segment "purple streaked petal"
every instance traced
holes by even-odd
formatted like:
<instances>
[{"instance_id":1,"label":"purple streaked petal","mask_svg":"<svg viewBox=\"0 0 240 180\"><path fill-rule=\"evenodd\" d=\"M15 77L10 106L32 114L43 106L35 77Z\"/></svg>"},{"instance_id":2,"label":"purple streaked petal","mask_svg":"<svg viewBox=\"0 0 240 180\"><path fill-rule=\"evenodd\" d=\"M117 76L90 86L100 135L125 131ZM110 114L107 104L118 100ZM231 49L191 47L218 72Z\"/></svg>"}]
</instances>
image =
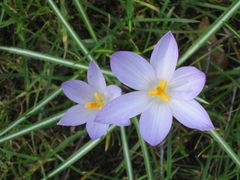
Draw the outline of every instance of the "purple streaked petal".
<instances>
[{"instance_id":1,"label":"purple streaked petal","mask_svg":"<svg viewBox=\"0 0 240 180\"><path fill-rule=\"evenodd\" d=\"M171 109L174 117L181 123L187 127L200 130L203 131L207 130L214 129L214 127L210 119L208 114L202 106L195 100L185 101L183 100L171 99L169 103Z\"/></svg>"},{"instance_id":2,"label":"purple streaked petal","mask_svg":"<svg viewBox=\"0 0 240 180\"><path fill-rule=\"evenodd\" d=\"M93 61L91 61L89 65L89 68L87 74L88 83L96 89L98 90L98 92L104 93L104 92L106 88L106 84L105 79L100 69L97 64Z\"/></svg>"},{"instance_id":3,"label":"purple streaked petal","mask_svg":"<svg viewBox=\"0 0 240 180\"><path fill-rule=\"evenodd\" d=\"M121 51L114 53L111 58L111 68L114 74L121 82L130 87L137 90L146 90L155 78L154 70L151 66L145 59L138 55L134 53L127 51Z\"/></svg>"},{"instance_id":4,"label":"purple streaked petal","mask_svg":"<svg viewBox=\"0 0 240 180\"><path fill-rule=\"evenodd\" d=\"M142 114L140 118L139 124L140 130L141 135L146 142L153 146L157 145L163 141L167 135L171 128L172 122L173 116L172 118L172 113L169 108L166 104L161 104L153 103L151 107L149 108L144 112Z\"/></svg>"},{"instance_id":5,"label":"purple streaked petal","mask_svg":"<svg viewBox=\"0 0 240 180\"><path fill-rule=\"evenodd\" d=\"M150 61L150 62L152 66L155 70L158 78L161 79L167 80L171 79L172 76L176 67L177 62L178 58L178 47L175 39L172 33L170 32L168 32L159 40L154 49L151 56Z\"/></svg>"},{"instance_id":6,"label":"purple streaked petal","mask_svg":"<svg viewBox=\"0 0 240 180\"><path fill-rule=\"evenodd\" d=\"M108 124L103 124L92 121L88 121L86 125L86 128L89 135L92 140L95 140L106 134L109 126Z\"/></svg>"},{"instance_id":7,"label":"purple streaked petal","mask_svg":"<svg viewBox=\"0 0 240 180\"><path fill-rule=\"evenodd\" d=\"M98 114L96 118L96 121L101 123L112 124L116 124L116 125L123 120L129 119L141 113L148 108L151 104L151 99L148 95L147 92L141 91L135 91L137 92L132 92L121 96L115 99L110 102L105 106L103 108Z\"/></svg>"},{"instance_id":8,"label":"purple streaked petal","mask_svg":"<svg viewBox=\"0 0 240 180\"><path fill-rule=\"evenodd\" d=\"M82 106L84 105L75 105L65 112L58 123L58 125L67 126L76 126L81 125L87 122L88 121L93 121L95 119L97 112L97 111L87 109Z\"/></svg>"},{"instance_id":9,"label":"purple streaked petal","mask_svg":"<svg viewBox=\"0 0 240 180\"><path fill-rule=\"evenodd\" d=\"M78 80L70 80L65 82L61 85L61 86L65 95L70 99L75 102L81 104L87 103L87 102L91 101L92 97L93 97L93 93L95 92L94 88L93 88L86 83L82 81Z\"/></svg>"},{"instance_id":10,"label":"purple streaked petal","mask_svg":"<svg viewBox=\"0 0 240 180\"><path fill-rule=\"evenodd\" d=\"M115 98L120 96L122 93L121 87L120 89L118 86L114 85L110 85L108 86L107 87L107 91L106 96L108 100L110 100L115 99Z\"/></svg>"},{"instance_id":11,"label":"purple streaked petal","mask_svg":"<svg viewBox=\"0 0 240 180\"><path fill-rule=\"evenodd\" d=\"M169 92L170 96L174 97L174 98L186 100L190 100L194 98L199 95L203 88L206 80L206 78L205 74L196 68L191 66L185 66L187 67L182 67L178 69L175 71L171 80L169 83Z\"/></svg>"}]
</instances>

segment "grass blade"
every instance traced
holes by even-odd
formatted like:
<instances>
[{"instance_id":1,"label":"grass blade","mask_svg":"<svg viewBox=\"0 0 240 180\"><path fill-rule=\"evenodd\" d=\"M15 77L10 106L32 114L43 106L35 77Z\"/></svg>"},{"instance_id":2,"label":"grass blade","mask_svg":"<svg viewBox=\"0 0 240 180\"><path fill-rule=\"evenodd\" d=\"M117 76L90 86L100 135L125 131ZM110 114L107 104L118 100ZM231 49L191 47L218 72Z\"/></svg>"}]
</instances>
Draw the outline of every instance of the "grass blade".
<instances>
[{"instance_id":1,"label":"grass blade","mask_svg":"<svg viewBox=\"0 0 240 180\"><path fill-rule=\"evenodd\" d=\"M63 114L64 113L59 113L57 114L52 116L46 119L29 126L12 134L5 136L0 138L0 143L3 143L4 142L15 138L26 134L33 131L43 128L47 126L49 126L54 123L56 123Z\"/></svg>"},{"instance_id":2,"label":"grass blade","mask_svg":"<svg viewBox=\"0 0 240 180\"><path fill-rule=\"evenodd\" d=\"M85 12L80 1L81 0L74 0L74 3L84 22L89 33L95 41L96 42L97 42L97 38L95 33L89 20L88 17Z\"/></svg>"},{"instance_id":3,"label":"grass blade","mask_svg":"<svg viewBox=\"0 0 240 180\"><path fill-rule=\"evenodd\" d=\"M127 171L128 177L129 180L133 180L134 179L132 167L131 162L129 150L127 140L125 129L124 127L120 127L121 136L123 148L124 157L125 159L125 163L127 167Z\"/></svg>"},{"instance_id":4,"label":"grass blade","mask_svg":"<svg viewBox=\"0 0 240 180\"><path fill-rule=\"evenodd\" d=\"M18 48L10 47L6 47L0 46L0 50L7 51L14 54L22 55L24 56L33 58L38 60L42 60L48 62L57 64L72 68L76 69L80 69L87 70L88 68L88 66L77 63L79 64L77 64L68 60L62 58L50 56L50 55L45 54L32 51ZM113 76L113 75L110 71L106 70L102 70L103 74L111 76Z\"/></svg>"},{"instance_id":5,"label":"grass blade","mask_svg":"<svg viewBox=\"0 0 240 180\"><path fill-rule=\"evenodd\" d=\"M181 57L178 62L178 65L180 65L182 64L195 52L205 43L206 43L207 40L217 31L228 21L240 7L240 1L238 0L237 0L212 24L193 44L192 46L188 48L188 49Z\"/></svg>"},{"instance_id":6,"label":"grass blade","mask_svg":"<svg viewBox=\"0 0 240 180\"><path fill-rule=\"evenodd\" d=\"M29 117L35 113L44 106L50 101L60 94L62 90L60 89L57 90L42 100L35 106L33 107L19 118L11 124L6 128L0 132L0 136L4 135L5 134L11 130L19 124L26 120Z\"/></svg>"},{"instance_id":7,"label":"grass blade","mask_svg":"<svg viewBox=\"0 0 240 180\"><path fill-rule=\"evenodd\" d=\"M101 142L106 138L104 137L101 138L94 141L91 140L83 146L77 151L73 154L66 160L50 173L44 178L42 179L47 179L53 177L57 174L61 172L61 171L65 169L80 159L89 152ZM116 126L111 126L108 131L108 133L110 133L114 130Z\"/></svg>"},{"instance_id":8,"label":"grass blade","mask_svg":"<svg viewBox=\"0 0 240 180\"><path fill-rule=\"evenodd\" d=\"M229 156L236 164L240 169L240 158L238 156L226 142L215 130L210 130L209 132L210 134L213 138L220 146Z\"/></svg>"},{"instance_id":9,"label":"grass blade","mask_svg":"<svg viewBox=\"0 0 240 180\"><path fill-rule=\"evenodd\" d=\"M140 134L138 122L137 118L134 118L133 122L136 128L138 136L141 146L143 152L144 162L147 174L147 176L149 180L153 180L154 178L153 179L153 174L151 165L149 155L146 144L142 138Z\"/></svg>"},{"instance_id":10,"label":"grass blade","mask_svg":"<svg viewBox=\"0 0 240 180\"><path fill-rule=\"evenodd\" d=\"M26 112L20 117L7 127L3 130L2 131L1 133L0 131L0 136L4 135L5 134L24 121L32 115L36 113L36 112L42 108L61 93L62 91L62 90L60 87L59 89L50 94L45 98L38 103L28 111ZM79 75L74 75L71 79L76 79L78 76Z\"/></svg>"},{"instance_id":11,"label":"grass blade","mask_svg":"<svg viewBox=\"0 0 240 180\"><path fill-rule=\"evenodd\" d=\"M87 56L89 60L93 60L93 57L89 54L87 49L81 41L79 37L72 27L70 25L62 15L61 13L54 2L55 1L49 0L48 1L48 2L55 13L59 18L63 24L66 28L68 32L73 39L79 47L83 54Z\"/></svg>"}]
</instances>

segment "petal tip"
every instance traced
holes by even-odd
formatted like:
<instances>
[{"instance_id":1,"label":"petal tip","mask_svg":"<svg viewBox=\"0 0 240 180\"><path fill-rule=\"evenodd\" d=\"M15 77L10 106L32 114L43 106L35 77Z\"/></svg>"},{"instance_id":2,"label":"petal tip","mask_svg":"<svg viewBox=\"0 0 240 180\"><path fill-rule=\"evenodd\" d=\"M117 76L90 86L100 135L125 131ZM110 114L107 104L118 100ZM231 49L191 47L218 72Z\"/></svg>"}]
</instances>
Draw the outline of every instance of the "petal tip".
<instances>
[{"instance_id":1,"label":"petal tip","mask_svg":"<svg viewBox=\"0 0 240 180\"><path fill-rule=\"evenodd\" d=\"M175 41L175 38L171 31L168 31L163 37L169 38L169 40L174 39Z\"/></svg>"},{"instance_id":2,"label":"petal tip","mask_svg":"<svg viewBox=\"0 0 240 180\"><path fill-rule=\"evenodd\" d=\"M163 142L165 138L161 140L149 141L150 140L145 140L147 143L153 147L155 147Z\"/></svg>"},{"instance_id":3,"label":"petal tip","mask_svg":"<svg viewBox=\"0 0 240 180\"><path fill-rule=\"evenodd\" d=\"M68 83L68 81L63 82L61 85L61 87L64 91L65 86L66 87Z\"/></svg>"},{"instance_id":4,"label":"petal tip","mask_svg":"<svg viewBox=\"0 0 240 180\"><path fill-rule=\"evenodd\" d=\"M93 60L92 59L89 63L89 67L94 66L96 67L97 65L95 61Z\"/></svg>"},{"instance_id":5,"label":"petal tip","mask_svg":"<svg viewBox=\"0 0 240 180\"><path fill-rule=\"evenodd\" d=\"M101 136L100 137L91 135L92 134L88 134L91 140L95 141L96 140L100 138Z\"/></svg>"},{"instance_id":6,"label":"petal tip","mask_svg":"<svg viewBox=\"0 0 240 180\"><path fill-rule=\"evenodd\" d=\"M213 124L211 123L213 122L209 122L209 124L205 127L201 129L201 131L205 131L214 130L215 128Z\"/></svg>"},{"instance_id":7,"label":"petal tip","mask_svg":"<svg viewBox=\"0 0 240 180\"><path fill-rule=\"evenodd\" d=\"M59 126L70 126L66 124L67 123L62 122L62 120L61 120L56 124Z\"/></svg>"}]
</instances>

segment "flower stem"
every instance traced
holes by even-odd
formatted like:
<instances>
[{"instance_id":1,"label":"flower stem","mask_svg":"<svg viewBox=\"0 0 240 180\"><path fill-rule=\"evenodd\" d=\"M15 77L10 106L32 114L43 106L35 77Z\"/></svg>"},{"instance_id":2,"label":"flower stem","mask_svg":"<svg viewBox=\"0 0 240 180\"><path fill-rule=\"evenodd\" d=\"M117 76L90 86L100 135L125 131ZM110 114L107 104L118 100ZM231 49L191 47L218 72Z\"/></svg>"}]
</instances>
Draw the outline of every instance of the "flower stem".
<instances>
[{"instance_id":1,"label":"flower stem","mask_svg":"<svg viewBox=\"0 0 240 180\"><path fill-rule=\"evenodd\" d=\"M120 127L121 136L123 148L123 152L127 168L128 179L131 180L133 180L134 179L132 167L131 162L129 150L127 140L125 129L124 127Z\"/></svg>"},{"instance_id":2,"label":"flower stem","mask_svg":"<svg viewBox=\"0 0 240 180\"><path fill-rule=\"evenodd\" d=\"M140 142L143 153L145 167L146 169L148 180L153 180L154 178L153 179L153 174L151 165L149 155L146 144L142 138L140 134L138 122L137 118L135 118L134 117L133 122L136 128L138 136L138 138Z\"/></svg>"}]
</instances>

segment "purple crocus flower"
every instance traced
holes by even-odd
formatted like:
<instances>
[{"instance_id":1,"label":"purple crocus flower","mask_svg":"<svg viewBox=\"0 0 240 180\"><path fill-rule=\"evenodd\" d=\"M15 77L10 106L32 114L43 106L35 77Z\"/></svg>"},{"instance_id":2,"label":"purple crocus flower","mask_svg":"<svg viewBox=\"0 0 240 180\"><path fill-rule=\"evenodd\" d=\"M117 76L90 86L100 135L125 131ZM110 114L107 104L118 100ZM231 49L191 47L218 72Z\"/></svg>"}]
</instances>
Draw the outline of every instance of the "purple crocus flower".
<instances>
[{"instance_id":1,"label":"purple crocus flower","mask_svg":"<svg viewBox=\"0 0 240 180\"><path fill-rule=\"evenodd\" d=\"M58 125L69 126L74 126L81 125L86 123L86 128L88 133L90 137L94 140L100 137L106 133L110 124L104 124L94 121L97 115L105 105L113 99L121 95L121 90L117 85L112 85L106 86L106 83L101 71L95 62L91 60L87 74L88 84L82 81L78 80L71 80L64 82L61 86L65 95L71 100L79 104L72 107L66 112L64 114L58 124ZM116 124L122 126L129 125L130 123L129 119L116 122Z\"/></svg>"},{"instance_id":2,"label":"purple crocus flower","mask_svg":"<svg viewBox=\"0 0 240 180\"><path fill-rule=\"evenodd\" d=\"M206 77L205 74L196 68L191 66L186 66L175 70L178 57L178 49L176 41L171 32L168 32L159 40L152 53L150 60L150 64L142 57L132 52L122 51L114 53L111 58L111 68L114 74L121 82L137 91L132 92L121 96L115 99L105 106L99 114L96 119L97 122L106 123L117 123L123 119L131 118L139 114L141 114L139 125L140 127L140 132L145 141L154 146L162 142L167 135L171 127L173 116L181 123L185 126L203 131L213 129L214 127L210 119L208 114L204 109L194 98L200 93L204 86Z\"/></svg>"}]
</instances>

